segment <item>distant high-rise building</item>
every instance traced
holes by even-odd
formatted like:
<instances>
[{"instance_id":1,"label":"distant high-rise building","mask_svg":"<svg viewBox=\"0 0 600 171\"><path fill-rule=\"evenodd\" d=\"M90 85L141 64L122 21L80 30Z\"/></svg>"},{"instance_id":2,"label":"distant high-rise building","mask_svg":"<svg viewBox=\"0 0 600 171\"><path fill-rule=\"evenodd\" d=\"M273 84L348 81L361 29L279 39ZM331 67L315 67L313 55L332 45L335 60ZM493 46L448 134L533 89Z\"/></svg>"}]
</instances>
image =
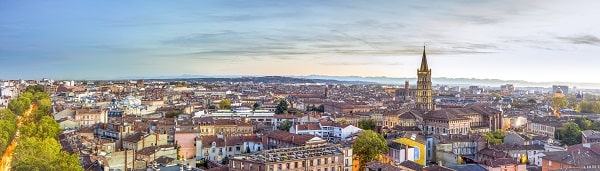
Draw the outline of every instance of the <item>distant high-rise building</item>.
<instances>
[{"instance_id":1,"label":"distant high-rise building","mask_svg":"<svg viewBox=\"0 0 600 171\"><path fill-rule=\"evenodd\" d=\"M552 86L553 90L553 93L557 92L562 91L562 94L568 94L569 90L569 86L565 85L554 85Z\"/></svg>"},{"instance_id":2,"label":"distant high-rise building","mask_svg":"<svg viewBox=\"0 0 600 171\"><path fill-rule=\"evenodd\" d=\"M417 81L417 109L427 111L431 110L435 110L435 104L433 103L432 94L431 69L428 68L428 66L426 56L425 47L424 47L421 64L420 68L417 71L418 80Z\"/></svg>"}]
</instances>

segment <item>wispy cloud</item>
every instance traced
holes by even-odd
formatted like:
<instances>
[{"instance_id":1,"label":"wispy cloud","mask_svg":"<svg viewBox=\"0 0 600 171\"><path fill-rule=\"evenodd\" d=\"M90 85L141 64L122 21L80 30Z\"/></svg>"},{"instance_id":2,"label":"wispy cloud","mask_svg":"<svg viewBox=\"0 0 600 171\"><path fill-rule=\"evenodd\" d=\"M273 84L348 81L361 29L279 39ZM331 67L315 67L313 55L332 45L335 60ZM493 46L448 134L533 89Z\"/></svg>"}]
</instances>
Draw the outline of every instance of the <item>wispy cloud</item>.
<instances>
[{"instance_id":1,"label":"wispy cloud","mask_svg":"<svg viewBox=\"0 0 600 171\"><path fill-rule=\"evenodd\" d=\"M579 44L596 45L600 45L600 40L598 37L591 35L581 35L577 36L560 37L556 37L561 40L566 41L573 44Z\"/></svg>"}]
</instances>

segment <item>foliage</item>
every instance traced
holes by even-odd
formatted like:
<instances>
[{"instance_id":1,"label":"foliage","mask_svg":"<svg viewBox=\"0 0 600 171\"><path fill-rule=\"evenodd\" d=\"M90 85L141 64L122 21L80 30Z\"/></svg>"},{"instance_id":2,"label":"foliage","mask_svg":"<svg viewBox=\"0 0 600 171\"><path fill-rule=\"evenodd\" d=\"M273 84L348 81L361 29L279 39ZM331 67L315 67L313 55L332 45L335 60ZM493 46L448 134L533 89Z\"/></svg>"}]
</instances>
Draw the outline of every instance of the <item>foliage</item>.
<instances>
[{"instance_id":1,"label":"foliage","mask_svg":"<svg viewBox=\"0 0 600 171\"><path fill-rule=\"evenodd\" d=\"M582 117L578 117L576 118L575 118L574 122L578 125L581 130L595 130L600 131L600 123L594 121L588 118Z\"/></svg>"},{"instance_id":2,"label":"foliage","mask_svg":"<svg viewBox=\"0 0 600 171\"><path fill-rule=\"evenodd\" d=\"M176 87L187 87L188 86L187 82L183 82L177 81L175 82L170 82L170 85L174 85Z\"/></svg>"},{"instance_id":3,"label":"foliage","mask_svg":"<svg viewBox=\"0 0 600 171\"><path fill-rule=\"evenodd\" d=\"M569 102L567 101L565 97L553 97L552 100L552 108L553 106L554 110L558 110L567 106L568 106Z\"/></svg>"},{"instance_id":4,"label":"foliage","mask_svg":"<svg viewBox=\"0 0 600 171\"><path fill-rule=\"evenodd\" d=\"M260 104L258 103L254 103L252 106L253 111L255 111L255 110L260 108Z\"/></svg>"},{"instance_id":5,"label":"foliage","mask_svg":"<svg viewBox=\"0 0 600 171\"><path fill-rule=\"evenodd\" d=\"M360 163L359 170L364 170L365 164L373 160L376 160L381 154L386 153L388 149L387 142L382 135L378 134L371 130L367 130L358 135L355 142L352 146L353 152L355 155L355 159L359 160Z\"/></svg>"},{"instance_id":6,"label":"foliage","mask_svg":"<svg viewBox=\"0 0 600 171\"><path fill-rule=\"evenodd\" d=\"M214 105L211 105L210 104L209 109L216 109L218 108Z\"/></svg>"},{"instance_id":7,"label":"foliage","mask_svg":"<svg viewBox=\"0 0 600 171\"><path fill-rule=\"evenodd\" d=\"M251 151L249 146L246 146L246 153L250 153Z\"/></svg>"},{"instance_id":8,"label":"foliage","mask_svg":"<svg viewBox=\"0 0 600 171\"><path fill-rule=\"evenodd\" d=\"M310 106L306 106L306 110L309 111L315 111L323 113L325 110L324 105L322 104L317 107L315 107L315 105Z\"/></svg>"},{"instance_id":9,"label":"foliage","mask_svg":"<svg viewBox=\"0 0 600 171\"><path fill-rule=\"evenodd\" d=\"M496 131L485 133L484 132L482 136L491 144L494 145L502 144L503 142L503 138L508 134L502 130L494 130Z\"/></svg>"},{"instance_id":10,"label":"foliage","mask_svg":"<svg viewBox=\"0 0 600 171\"><path fill-rule=\"evenodd\" d=\"M343 124L348 124L349 123L348 120L344 119L341 119L337 122Z\"/></svg>"},{"instance_id":11,"label":"foliage","mask_svg":"<svg viewBox=\"0 0 600 171\"><path fill-rule=\"evenodd\" d=\"M500 94L496 93L492 93L492 95L494 98L495 99L501 99L502 97Z\"/></svg>"},{"instance_id":12,"label":"foliage","mask_svg":"<svg viewBox=\"0 0 600 171\"><path fill-rule=\"evenodd\" d=\"M4 109L0 110L0 131L1 129L0 133L0 154L3 154L4 152L11 142L16 133L17 128L16 121L16 116L13 112L8 109Z\"/></svg>"},{"instance_id":13,"label":"foliage","mask_svg":"<svg viewBox=\"0 0 600 171\"><path fill-rule=\"evenodd\" d=\"M535 104L538 102L534 99L528 99L527 103L531 104Z\"/></svg>"},{"instance_id":14,"label":"foliage","mask_svg":"<svg viewBox=\"0 0 600 171\"><path fill-rule=\"evenodd\" d=\"M220 101L219 108L222 109L231 109L231 103L229 99L224 99Z\"/></svg>"},{"instance_id":15,"label":"foliage","mask_svg":"<svg viewBox=\"0 0 600 171\"><path fill-rule=\"evenodd\" d=\"M223 157L221 163L225 165L229 164L229 158L228 157L224 157L224 159Z\"/></svg>"},{"instance_id":16,"label":"foliage","mask_svg":"<svg viewBox=\"0 0 600 171\"><path fill-rule=\"evenodd\" d=\"M555 138L561 140L562 143L568 145L572 145L581 143L581 137L582 135L580 127L575 123L573 122L568 122L564 124L562 128L557 130L555 134Z\"/></svg>"},{"instance_id":17,"label":"foliage","mask_svg":"<svg viewBox=\"0 0 600 171\"><path fill-rule=\"evenodd\" d=\"M281 130L289 132L290 129L292 125L291 121L290 121L286 119L286 120L279 124L279 125L278 129Z\"/></svg>"},{"instance_id":18,"label":"foliage","mask_svg":"<svg viewBox=\"0 0 600 171\"><path fill-rule=\"evenodd\" d=\"M79 164L79 159L77 155L69 154L67 152L61 151L61 146L56 139L40 139L36 137L21 137L16 149L15 148L13 170L18 170L84 170Z\"/></svg>"},{"instance_id":19,"label":"foliage","mask_svg":"<svg viewBox=\"0 0 600 171\"><path fill-rule=\"evenodd\" d=\"M289 106L287 101L284 99L280 99L282 98L275 100L275 104L277 104L276 111L275 109L275 114L287 114L288 112L288 106Z\"/></svg>"},{"instance_id":20,"label":"foliage","mask_svg":"<svg viewBox=\"0 0 600 171\"><path fill-rule=\"evenodd\" d=\"M363 119L358 122L358 124L359 128L360 128L364 130L374 130L376 126L376 124L375 120L368 118L370 119Z\"/></svg>"},{"instance_id":21,"label":"foliage","mask_svg":"<svg viewBox=\"0 0 600 171\"><path fill-rule=\"evenodd\" d=\"M595 113L600 114L600 101L581 101L580 103L576 105L576 109L578 112L585 113Z\"/></svg>"},{"instance_id":22,"label":"foliage","mask_svg":"<svg viewBox=\"0 0 600 171\"><path fill-rule=\"evenodd\" d=\"M43 87L37 86L29 86L26 90L20 97L9 103L9 107L10 111L2 111L3 115L8 112L12 112L23 116L24 121L19 129L21 135L17 146L14 153L13 165L13 170L84 170L79 164L79 156L62 151L62 148L56 137L61 133L60 126L50 115L52 103L49 96L45 93ZM29 109L33 103L35 107L31 115L23 115L25 111ZM11 124L15 124L15 131L17 122L14 118ZM11 129L5 129L9 132L13 132ZM0 127L4 124L0 123Z\"/></svg>"},{"instance_id":23,"label":"foliage","mask_svg":"<svg viewBox=\"0 0 600 171\"><path fill-rule=\"evenodd\" d=\"M20 96L19 98L13 99L9 101L8 105L8 109L9 109L14 113L18 115L22 115L25 111L29 109L31 103L31 99L25 96Z\"/></svg>"},{"instance_id":24,"label":"foliage","mask_svg":"<svg viewBox=\"0 0 600 171\"><path fill-rule=\"evenodd\" d=\"M45 86L43 85L31 85L27 87L25 91L25 92L29 92L33 94L37 92L40 92L45 93Z\"/></svg>"}]
</instances>

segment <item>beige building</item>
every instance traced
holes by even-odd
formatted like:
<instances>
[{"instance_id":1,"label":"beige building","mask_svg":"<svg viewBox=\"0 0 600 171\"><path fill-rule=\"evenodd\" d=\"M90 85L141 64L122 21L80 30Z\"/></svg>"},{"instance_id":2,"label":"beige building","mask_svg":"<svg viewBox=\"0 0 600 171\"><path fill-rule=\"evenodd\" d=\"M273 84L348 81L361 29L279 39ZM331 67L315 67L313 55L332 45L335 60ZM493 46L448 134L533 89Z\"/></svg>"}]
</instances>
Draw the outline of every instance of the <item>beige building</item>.
<instances>
[{"instance_id":1,"label":"beige building","mask_svg":"<svg viewBox=\"0 0 600 171\"><path fill-rule=\"evenodd\" d=\"M195 121L199 128L202 135L215 135L219 134L224 135L245 135L252 134L254 130L253 126L245 122L239 120L221 119L215 119L208 117L202 118L194 118Z\"/></svg>"},{"instance_id":2,"label":"beige building","mask_svg":"<svg viewBox=\"0 0 600 171\"><path fill-rule=\"evenodd\" d=\"M323 144L321 145L296 147L268 150L261 152L253 153L232 158L229 162L229 170L232 171L308 171L341 171L344 166L344 155L337 147L331 144Z\"/></svg>"},{"instance_id":3,"label":"beige building","mask_svg":"<svg viewBox=\"0 0 600 171\"><path fill-rule=\"evenodd\" d=\"M123 148L125 149L140 150L147 147L153 146L164 145L168 145L167 138L167 134L150 134L138 132L137 133L130 135L123 139Z\"/></svg>"},{"instance_id":4,"label":"beige building","mask_svg":"<svg viewBox=\"0 0 600 171\"><path fill-rule=\"evenodd\" d=\"M105 110L98 108L83 108L79 109L75 109L75 122L79 122L80 126L84 127L93 125L99 123L107 123L108 116L107 115L107 110Z\"/></svg>"}]
</instances>

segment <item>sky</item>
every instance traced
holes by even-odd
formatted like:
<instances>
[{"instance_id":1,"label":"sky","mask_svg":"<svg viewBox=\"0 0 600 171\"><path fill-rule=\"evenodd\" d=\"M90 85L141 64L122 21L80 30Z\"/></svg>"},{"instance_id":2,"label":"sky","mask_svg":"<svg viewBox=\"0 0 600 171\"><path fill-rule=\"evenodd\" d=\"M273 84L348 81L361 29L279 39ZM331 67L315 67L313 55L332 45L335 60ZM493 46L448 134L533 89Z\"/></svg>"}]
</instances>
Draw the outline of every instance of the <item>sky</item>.
<instances>
[{"instance_id":1,"label":"sky","mask_svg":"<svg viewBox=\"0 0 600 171\"><path fill-rule=\"evenodd\" d=\"M467 78L481 78L543 82L559 81L600 83L600 66L600 42L599 1L569 1L547 0L540 1L504 0L482 1L478 0L450 1L443 0L363 1L341 0L264 1L242 0L162 1L134 0L130 1L110 0L12 1L0 0L0 79L112 79L116 78L195 75L217 76L226 75L278 75L289 76L312 75L351 76L415 77L423 49L426 44L428 63L434 77Z\"/></svg>"}]
</instances>

